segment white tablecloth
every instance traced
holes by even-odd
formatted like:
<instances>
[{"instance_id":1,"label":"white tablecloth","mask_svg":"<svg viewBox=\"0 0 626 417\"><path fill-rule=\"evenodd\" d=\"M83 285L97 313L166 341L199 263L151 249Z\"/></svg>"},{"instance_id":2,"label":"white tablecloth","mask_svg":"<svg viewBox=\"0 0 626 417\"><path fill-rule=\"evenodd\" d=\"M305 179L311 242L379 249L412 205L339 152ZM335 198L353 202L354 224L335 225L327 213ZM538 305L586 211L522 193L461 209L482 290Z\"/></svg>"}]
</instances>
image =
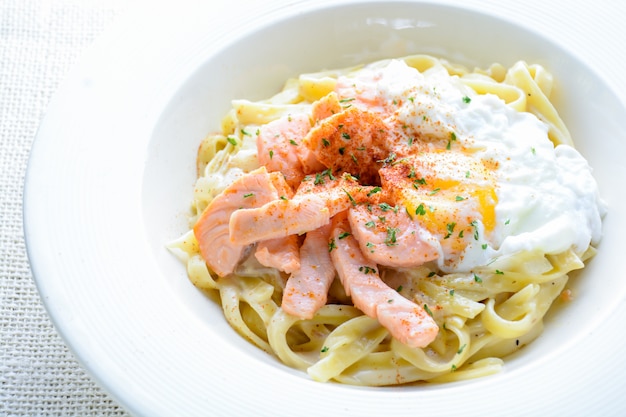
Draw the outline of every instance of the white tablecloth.
<instances>
[{"instance_id":1,"label":"white tablecloth","mask_svg":"<svg viewBox=\"0 0 626 417\"><path fill-rule=\"evenodd\" d=\"M41 302L29 268L22 229L22 202L23 182L30 148L40 122L50 98L71 66L78 58L83 50L130 5L122 0L0 0L0 416L124 416L128 415L109 396L98 387L69 350L54 328Z\"/></svg>"}]
</instances>

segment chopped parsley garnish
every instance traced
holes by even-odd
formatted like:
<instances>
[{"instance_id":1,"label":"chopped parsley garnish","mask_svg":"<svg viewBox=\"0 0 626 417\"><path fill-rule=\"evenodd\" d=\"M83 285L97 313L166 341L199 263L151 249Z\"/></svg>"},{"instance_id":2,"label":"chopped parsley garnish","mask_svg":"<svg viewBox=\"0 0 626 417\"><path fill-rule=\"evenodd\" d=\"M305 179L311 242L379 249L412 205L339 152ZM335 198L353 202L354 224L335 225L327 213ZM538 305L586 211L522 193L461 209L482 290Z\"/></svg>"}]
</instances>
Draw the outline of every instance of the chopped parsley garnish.
<instances>
[{"instance_id":1,"label":"chopped parsley garnish","mask_svg":"<svg viewBox=\"0 0 626 417\"><path fill-rule=\"evenodd\" d=\"M451 146L451 143L457 140L457 137L455 132L451 132L450 134L450 138L448 141L446 148L448 150L450 150Z\"/></svg>"},{"instance_id":2,"label":"chopped parsley garnish","mask_svg":"<svg viewBox=\"0 0 626 417\"><path fill-rule=\"evenodd\" d=\"M482 283L482 278L475 274L473 274L474 281L478 283Z\"/></svg>"},{"instance_id":3,"label":"chopped parsley garnish","mask_svg":"<svg viewBox=\"0 0 626 417\"><path fill-rule=\"evenodd\" d=\"M360 268L359 266L359 271L362 272L367 275L368 274L372 273L373 274L377 273L376 269L372 268L368 266L361 266Z\"/></svg>"},{"instance_id":4,"label":"chopped parsley garnish","mask_svg":"<svg viewBox=\"0 0 626 417\"><path fill-rule=\"evenodd\" d=\"M321 349L321 351L319 352L324 353L325 353L329 351L329 347L325 346Z\"/></svg>"},{"instance_id":5,"label":"chopped parsley garnish","mask_svg":"<svg viewBox=\"0 0 626 417\"><path fill-rule=\"evenodd\" d=\"M504 275L504 272L496 269L495 273L498 275Z\"/></svg>"},{"instance_id":6,"label":"chopped parsley garnish","mask_svg":"<svg viewBox=\"0 0 626 417\"><path fill-rule=\"evenodd\" d=\"M460 196L456 196L455 199L455 201L464 201L465 199L464 197Z\"/></svg>"},{"instance_id":7,"label":"chopped parsley garnish","mask_svg":"<svg viewBox=\"0 0 626 417\"><path fill-rule=\"evenodd\" d=\"M270 159L272 159L274 154L274 151L273 150L269 150L269 155Z\"/></svg>"},{"instance_id":8,"label":"chopped parsley garnish","mask_svg":"<svg viewBox=\"0 0 626 417\"><path fill-rule=\"evenodd\" d=\"M333 174L332 175L332 170L329 168L323 171L322 170L322 175L324 175L328 176L330 180L334 180L335 178Z\"/></svg>"},{"instance_id":9,"label":"chopped parsley garnish","mask_svg":"<svg viewBox=\"0 0 626 417\"><path fill-rule=\"evenodd\" d=\"M254 193L248 193L243 195L244 198L248 198L254 196Z\"/></svg>"},{"instance_id":10,"label":"chopped parsley garnish","mask_svg":"<svg viewBox=\"0 0 626 417\"><path fill-rule=\"evenodd\" d=\"M456 223L455 222L451 222L446 225L447 233L444 237L444 239L448 239L452 234L456 225Z\"/></svg>"},{"instance_id":11,"label":"chopped parsley garnish","mask_svg":"<svg viewBox=\"0 0 626 417\"><path fill-rule=\"evenodd\" d=\"M367 221L369 222L365 223L365 227L367 228L371 228L375 227L375 222L373 221Z\"/></svg>"},{"instance_id":12,"label":"chopped parsley garnish","mask_svg":"<svg viewBox=\"0 0 626 417\"><path fill-rule=\"evenodd\" d=\"M423 304L425 305L423 306L425 311L432 317L433 317L433 313L432 312L428 306L427 304Z\"/></svg>"},{"instance_id":13,"label":"chopped parsley garnish","mask_svg":"<svg viewBox=\"0 0 626 417\"><path fill-rule=\"evenodd\" d=\"M323 138L322 141L324 147L328 147L330 144L331 143L327 140L329 139Z\"/></svg>"},{"instance_id":14,"label":"chopped parsley garnish","mask_svg":"<svg viewBox=\"0 0 626 417\"><path fill-rule=\"evenodd\" d=\"M342 138L346 140L350 140L351 138L349 134L345 132L342 133Z\"/></svg>"},{"instance_id":15,"label":"chopped parsley garnish","mask_svg":"<svg viewBox=\"0 0 626 417\"><path fill-rule=\"evenodd\" d=\"M458 355L462 354L462 353L466 346L466 344L464 344L458 349L457 353Z\"/></svg>"},{"instance_id":16,"label":"chopped parsley garnish","mask_svg":"<svg viewBox=\"0 0 626 417\"><path fill-rule=\"evenodd\" d=\"M388 246L392 246L397 245L397 233L399 230L398 228L394 228L388 227L387 230L387 236L384 243Z\"/></svg>"},{"instance_id":17,"label":"chopped parsley garnish","mask_svg":"<svg viewBox=\"0 0 626 417\"><path fill-rule=\"evenodd\" d=\"M478 224L476 220L473 220L470 224L474 229L474 239L478 241L479 239L479 237Z\"/></svg>"},{"instance_id":18,"label":"chopped parsley garnish","mask_svg":"<svg viewBox=\"0 0 626 417\"><path fill-rule=\"evenodd\" d=\"M467 96L464 96L462 99L464 103L469 104L471 102L471 98Z\"/></svg>"},{"instance_id":19,"label":"chopped parsley garnish","mask_svg":"<svg viewBox=\"0 0 626 417\"><path fill-rule=\"evenodd\" d=\"M336 244L334 239L331 239L328 244L328 248L329 252L332 252L332 250L337 248Z\"/></svg>"},{"instance_id":20,"label":"chopped parsley garnish","mask_svg":"<svg viewBox=\"0 0 626 417\"><path fill-rule=\"evenodd\" d=\"M298 146L298 144L295 140L291 139L290 142L290 144L294 146Z\"/></svg>"},{"instance_id":21,"label":"chopped parsley garnish","mask_svg":"<svg viewBox=\"0 0 626 417\"><path fill-rule=\"evenodd\" d=\"M385 159L377 161L377 162L385 164L391 164L396 159L397 155L393 152L391 152Z\"/></svg>"},{"instance_id":22,"label":"chopped parsley garnish","mask_svg":"<svg viewBox=\"0 0 626 417\"><path fill-rule=\"evenodd\" d=\"M233 137L229 136L228 135L227 140L231 145L236 146L238 145L237 140Z\"/></svg>"},{"instance_id":23,"label":"chopped parsley garnish","mask_svg":"<svg viewBox=\"0 0 626 417\"><path fill-rule=\"evenodd\" d=\"M378 186L376 186L368 193L367 194L368 198L369 197L373 195L382 191L382 188Z\"/></svg>"},{"instance_id":24,"label":"chopped parsley garnish","mask_svg":"<svg viewBox=\"0 0 626 417\"><path fill-rule=\"evenodd\" d=\"M342 147L338 149L338 151L340 155L344 155L345 149L346 148Z\"/></svg>"},{"instance_id":25,"label":"chopped parsley garnish","mask_svg":"<svg viewBox=\"0 0 626 417\"><path fill-rule=\"evenodd\" d=\"M352 196L347 190L343 189L343 190L346 194L348 197L350 201L353 206L356 206L357 204L355 200Z\"/></svg>"},{"instance_id":26,"label":"chopped parsley garnish","mask_svg":"<svg viewBox=\"0 0 626 417\"><path fill-rule=\"evenodd\" d=\"M421 204L416 208L415 213L417 215L425 215L426 213L426 211L423 204Z\"/></svg>"},{"instance_id":27,"label":"chopped parsley garnish","mask_svg":"<svg viewBox=\"0 0 626 417\"><path fill-rule=\"evenodd\" d=\"M343 239L350 236L351 234L348 232L342 232L342 233L338 235L338 239Z\"/></svg>"},{"instance_id":28,"label":"chopped parsley garnish","mask_svg":"<svg viewBox=\"0 0 626 417\"><path fill-rule=\"evenodd\" d=\"M358 181L358 178L354 176L349 173L345 172L344 174L343 172L343 178L347 180L356 181L354 182Z\"/></svg>"}]
</instances>

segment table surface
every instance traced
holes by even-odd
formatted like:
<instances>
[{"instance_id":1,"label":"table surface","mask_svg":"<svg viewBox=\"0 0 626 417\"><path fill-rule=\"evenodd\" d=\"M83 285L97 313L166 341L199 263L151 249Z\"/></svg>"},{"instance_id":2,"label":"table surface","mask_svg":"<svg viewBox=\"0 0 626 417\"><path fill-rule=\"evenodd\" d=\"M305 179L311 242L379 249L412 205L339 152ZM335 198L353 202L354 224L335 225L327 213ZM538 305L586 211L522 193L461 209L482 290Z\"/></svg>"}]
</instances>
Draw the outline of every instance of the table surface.
<instances>
[{"instance_id":1,"label":"table surface","mask_svg":"<svg viewBox=\"0 0 626 417\"><path fill-rule=\"evenodd\" d=\"M0 416L125 416L129 415L97 385L69 350L53 326L41 302L28 265L22 226L22 205L23 183L30 149L39 124L52 95L72 65L86 48L131 5L127 0L0 0Z\"/></svg>"}]
</instances>

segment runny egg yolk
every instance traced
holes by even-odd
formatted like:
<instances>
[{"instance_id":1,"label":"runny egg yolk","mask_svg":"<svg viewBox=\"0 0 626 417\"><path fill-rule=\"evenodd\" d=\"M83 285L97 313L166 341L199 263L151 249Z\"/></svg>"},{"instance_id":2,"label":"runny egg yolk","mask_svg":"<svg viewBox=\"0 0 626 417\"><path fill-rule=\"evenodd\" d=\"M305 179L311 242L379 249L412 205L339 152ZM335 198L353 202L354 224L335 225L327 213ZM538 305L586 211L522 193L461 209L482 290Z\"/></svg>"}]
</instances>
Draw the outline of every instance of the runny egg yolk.
<instances>
[{"instance_id":1,"label":"runny egg yolk","mask_svg":"<svg viewBox=\"0 0 626 417\"><path fill-rule=\"evenodd\" d=\"M393 165L384 167L380 172L383 185L392 191L397 202L402 202L410 216L419 223L441 242L442 246L452 252L459 253L463 251L471 239L478 240L478 225L482 223L484 232L488 234L495 228L495 208L497 203L496 186L494 171L497 167L497 163L488 163L467 153L450 151L425 152L405 158Z\"/></svg>"}]
</instances>

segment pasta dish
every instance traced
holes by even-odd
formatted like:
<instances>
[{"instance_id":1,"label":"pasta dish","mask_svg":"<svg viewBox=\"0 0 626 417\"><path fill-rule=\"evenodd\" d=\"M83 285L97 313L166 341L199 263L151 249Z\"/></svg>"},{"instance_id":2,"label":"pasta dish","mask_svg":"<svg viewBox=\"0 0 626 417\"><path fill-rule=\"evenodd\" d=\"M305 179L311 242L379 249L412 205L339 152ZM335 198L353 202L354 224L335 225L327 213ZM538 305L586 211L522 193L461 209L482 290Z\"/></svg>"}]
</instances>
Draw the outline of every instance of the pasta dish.
<instances>
[{"instance_id":1,"label":"pasta dish","mask_svg":"<svg viewBox=\"0 0 626 417\"><path fill-rule=\"evenodd\" d=\"M533 341L543 331L543 320L550 307L574 297L567 285L569 273L583 268L601 239L601 222L605 209L588 163L574 147L570 134L550 100L553 77L544 67L519 61L509 68L495 63L487 69L469 69L426 54L374 62L363 66L303 74L287 81L280 92L264 101L234 100L218 134L209 134L199 146L190 230L168 246L186 265L190 281L200 289L218 294L225 318L240 335L289 366L306 372L315 381L374 386L462 380L496 373L503 367L503 358Z\"/></svg>"}]
</instances>

